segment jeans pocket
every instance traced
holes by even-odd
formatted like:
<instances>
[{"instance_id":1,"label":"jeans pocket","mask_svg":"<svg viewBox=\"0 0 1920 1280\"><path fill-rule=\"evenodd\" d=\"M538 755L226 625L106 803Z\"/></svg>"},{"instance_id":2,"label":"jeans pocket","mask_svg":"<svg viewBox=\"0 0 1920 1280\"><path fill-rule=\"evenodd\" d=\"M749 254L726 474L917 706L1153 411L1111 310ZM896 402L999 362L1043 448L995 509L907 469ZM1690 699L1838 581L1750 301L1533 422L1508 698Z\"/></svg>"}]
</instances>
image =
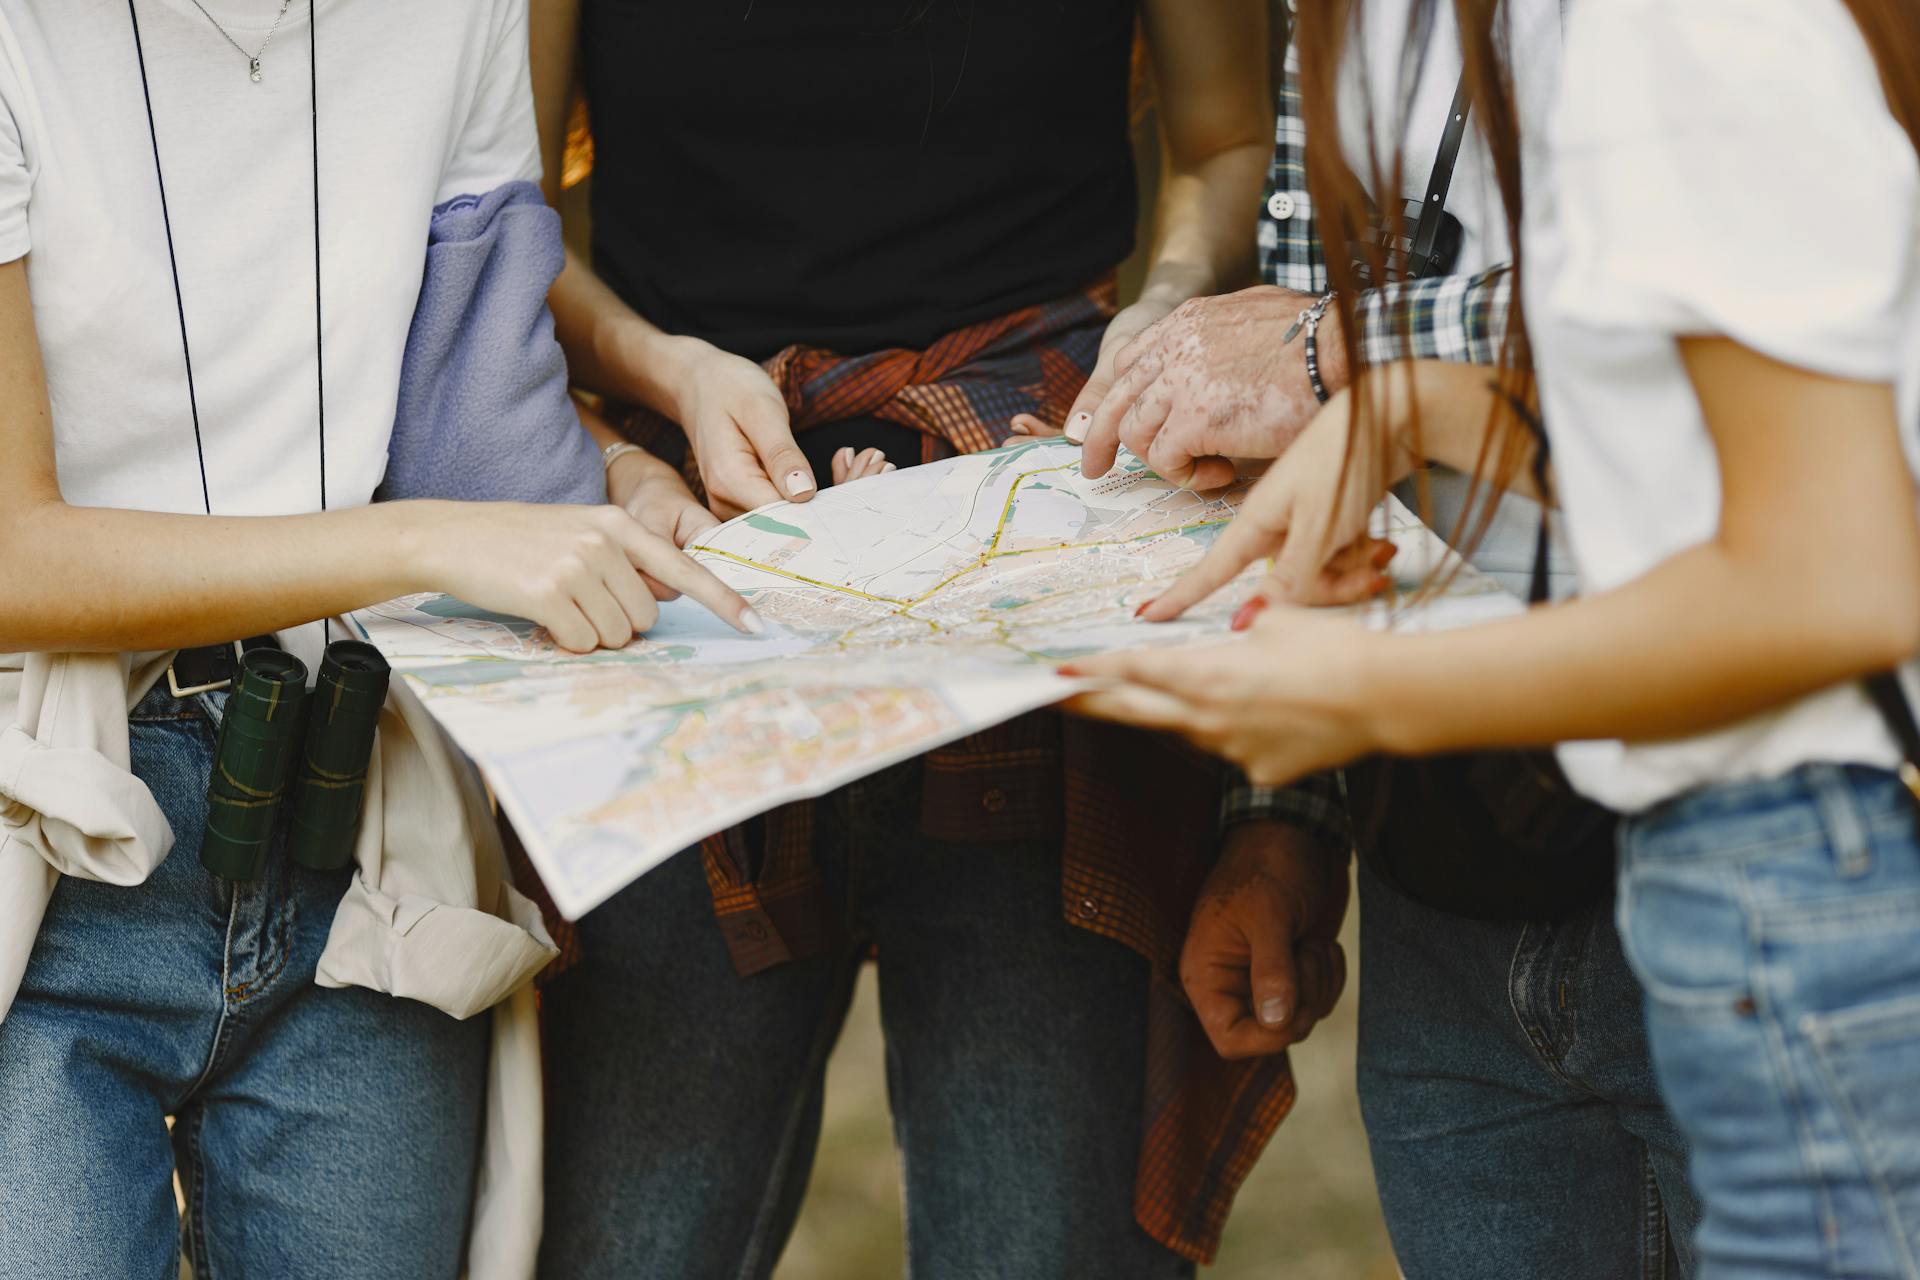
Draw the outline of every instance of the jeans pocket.
<instances>
[{"instance_id":1,"label":"jeans pocket","mask_svg":"<svg viewBox=\"0 0 1920 1280\"><path fill-rule=\"evenodd\" d=\"M1914 1086L1920 1079L1920 993L1910 993L1835 1012L1808 1013L1799 1025L1884 1216L1891 1251L1913 1272L1920 1254L1920 1090Z\"/></svg>"},{"instance_id":2,"label":"jeans pocket","mask_svg":"<svg viewBox=\"0 0 1920 1280\"><path fill-rule=\"evenodd\" d=\"M1629 966L1657 1012L1684 1022L1731 1022L1746 1019L1753 1011L1746 913L1739 897L1735 873L1723 869L1630 864L1622 870L1616 912L1621 944Z\"/></svg>"}]
</instances>

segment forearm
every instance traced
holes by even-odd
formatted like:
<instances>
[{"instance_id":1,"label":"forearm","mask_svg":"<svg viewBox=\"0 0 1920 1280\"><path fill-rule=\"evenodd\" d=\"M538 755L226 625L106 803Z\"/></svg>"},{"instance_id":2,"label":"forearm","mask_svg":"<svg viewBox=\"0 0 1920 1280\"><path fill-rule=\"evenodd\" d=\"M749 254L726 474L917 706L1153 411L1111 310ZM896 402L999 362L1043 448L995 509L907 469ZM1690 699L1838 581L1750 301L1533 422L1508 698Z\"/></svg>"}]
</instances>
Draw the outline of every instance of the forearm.
<instances>
[{"instance_id":1,"label":"forearm","mask_svg":"<svg viewBox=\"0 0 1920 1280\"><path fill-rule=\"evenodd\" d=\"M156 650L223 642L288 628L425 588L421 575L420 516L436 503L399 503L294 517L205 517L77 507L50 500L10 514L4 526L5 554L0 556L0 651L97 651Z\"/></svg>"},{"instance_id":2,"label":"forearm","mask_svg":"<svg viewBox=\"0 0 1920 1280\"><path fill-rule=\"evenodd\" d=\"M1597 738L1656 739L1705 731L1829 686L1893 667L1920 650L1920 533L1891 385L1831 378L1772 360L1725 338L1689 337L1679 343L1717 455L1720 511L1714 536L1613 590L1484 629L1367 644L1363 664L1392 656L1358 682L1391 749L1414 751ZM1833 423L1848 424L1842 447L1836 447Z\"/></svg>"},{"instance_id":3,"label":"forearm","mask_svg":"<svg viewBox=\"0 0 1920 1280\"><path fill-rule=\"evenodd\" d=\"M699 505L685 486L676 468L642 448L628 448L606 465L608 500L616 505L625 505L647 480L665 478L685 504ZM585 429L603 451L615 445L631 443L587 405L576 402L576 410ZM645 523L649 513L629 507Z\"/></svg>"},{"instance_id":4,"label":"forearm","mask_svg":"<svg viewBox=\"0 0 1920 1280\"><path fill-rule=\"evenodd\" d=\"M549 295L558 339L567 356L571 381L584 388L628 402L641 404L676 419L693 340L664 333L627 305L585 262L569 250L564 268Z\"/></svg>"},{"instance_id":5,"label":"forearm","mask_svg":"<svg viewBox=\"0 0 1920 1280\"><path fill-rule=\"evenodd\" d=\"M530 68L543 166L543 188L550 203L556 201L561 189L568 122L574 90L574 64L579 35L579 0L532 0L529 11Z\"/></svg>"},{"instance_id":6,"label":"forearm","mask_svg":"<svg viewBox=\"0 0 1920 1280\"><path fill-rule=\"evenodd\" d=\"M1261 0L1145 0L1141 13L1158 92L1164 164L1149 271L1143 295L1176 304L1190 298L1239 288L1254 282L1257 264L1256 219L1272 142L1273 116L1267 71L1266 29L1268 6Z\"/></svg>"},{"instance_id":7,"label":"forearm","mask_svg":"<svg viewBox=\"0 0 1920 1280\"><path fill-rule=\"evenodd\" d=\"M1538 443L1503 404L1495 369L1431 358L1399 361L1367 370L1363 386L1349 393L1366 396L1369 411L1394 439L1400 461L1391 474L1397 478L1415 467L1437 464L1486 478L1488 484L1538 500L1540 496L1532 469Z\"/></svg>"},{"instance_id":8,"label":"forearm","mask_svg":"<svg viewBox=\"0 0 1920 1280\"><path fill-rule=\"evenodd\" d=\"M575 400L574 406L576 413L584 428L597 446L604 451L614 445L627 442L598 412L579 400Z\"/></svg>"},{"instance_id":9,"label":"forearm","mask_svg":"<svg viewBox=\"0 0 1920 1280\"><path fill-rule=\"evenodd\" d=\"M1269 144L1234 146L1181 168L1170 162L1156 209L1154 246L1142 296L1175 305L1190 298L1224 292L1252 283L1257 269L1253 214L1261 185Z\"/></svg>"},{"instance_id":10,"label":"forearm","mask_svg":"<svg viewBox=\"0 0 1920 1280\"><path fill-rule=\"evenodd\" d=\"M1711 730L1825 687L1890 667L1912 653L1912 628L1899 625L1858 576L1810 561L1796 567L1745 554L1714 541L1680 554L1621 588L1488 626L1422 635L1384 636L1364 646L1355 682L1377 738L1394 753L1421 754L1479 747L1531 746L1594 738L1654 740Z\"/></svg>"},{"instance_id":11,"label":"forearm","mask_svg":"<svg viewBox=\"0 0 1920 1280\"><path fill-rule=\"evenodd\" d=\"M563 269L548 296L559 340L567 356L571 381L590 390L671 412L664 374L665 335L632 310L594 271L591 265L568 248ZM530 14L532 80L545 176L544 187L549 203L557 203L574 83L574 54L578 39L578 0L534 0ZM636 351L647 358L633 363Z\"/></svg>"}]
</instances>

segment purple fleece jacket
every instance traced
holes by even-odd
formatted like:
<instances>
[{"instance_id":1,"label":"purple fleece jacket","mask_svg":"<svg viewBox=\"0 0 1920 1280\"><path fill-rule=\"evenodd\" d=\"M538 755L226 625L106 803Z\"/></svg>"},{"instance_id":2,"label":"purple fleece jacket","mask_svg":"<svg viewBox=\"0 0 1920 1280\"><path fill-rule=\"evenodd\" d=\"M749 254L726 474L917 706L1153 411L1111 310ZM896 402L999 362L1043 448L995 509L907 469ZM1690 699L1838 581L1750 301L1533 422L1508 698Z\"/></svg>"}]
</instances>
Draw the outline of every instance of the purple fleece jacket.
<instances>
[{"instance_id":1,"label":"purple fleece jacket","mask_svg":"<svg viewBox=\"0 0 1920 1280\"><path fill-rule=\"evenodd\" d=\"M382 500L430 498L568 503L605 502L604 477L598 449L580 424L568 393L567 371L546 297L564 262L559 219L532 182L513 182L480 196L459 196L433 210L424 276L405 351L387 472L376 496Z\"/></svg>"}]
</instances>

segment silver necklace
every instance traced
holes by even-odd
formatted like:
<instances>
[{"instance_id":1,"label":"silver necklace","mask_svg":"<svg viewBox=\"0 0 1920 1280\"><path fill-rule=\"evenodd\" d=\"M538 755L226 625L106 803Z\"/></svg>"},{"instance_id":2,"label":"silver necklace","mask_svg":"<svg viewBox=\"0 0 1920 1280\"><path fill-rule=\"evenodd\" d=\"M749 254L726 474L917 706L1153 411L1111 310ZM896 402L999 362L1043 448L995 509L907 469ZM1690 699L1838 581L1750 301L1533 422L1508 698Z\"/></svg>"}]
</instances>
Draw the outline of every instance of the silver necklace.
<instances>
[{"instance_id":1,"label":"silver necklace","mask_svg":"<svg viewBox=\"0 0 1920 1280\"><path fill-rule=\"evenodd\" d=\"M249 61L249 79L256 84L262 81L262 59L290 8L292 0L283 0L276 18L262 44L257 51L250 54L199 0L191 0L194 5L226 40Z\"/></svg>"}]
</instances>

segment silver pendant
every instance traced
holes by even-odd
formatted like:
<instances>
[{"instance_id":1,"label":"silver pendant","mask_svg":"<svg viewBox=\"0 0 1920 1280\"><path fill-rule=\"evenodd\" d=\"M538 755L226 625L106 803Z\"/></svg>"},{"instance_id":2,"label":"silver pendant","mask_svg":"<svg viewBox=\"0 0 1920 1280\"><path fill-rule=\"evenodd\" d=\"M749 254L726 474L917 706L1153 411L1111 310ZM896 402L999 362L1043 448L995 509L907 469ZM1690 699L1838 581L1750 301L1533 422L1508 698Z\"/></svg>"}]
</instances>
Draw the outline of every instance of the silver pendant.
<instances>
[{"instance_id":1,"label":"silver pendant","mask_svg":"<svg viewBox=\"0 0 1920 1280\"><path fill-rule=\"evenodd\" d=\"M262 82L262 73L260 60L257 57L250 59L250 80L256 84Z\"/></svg>"}]
</instances>

